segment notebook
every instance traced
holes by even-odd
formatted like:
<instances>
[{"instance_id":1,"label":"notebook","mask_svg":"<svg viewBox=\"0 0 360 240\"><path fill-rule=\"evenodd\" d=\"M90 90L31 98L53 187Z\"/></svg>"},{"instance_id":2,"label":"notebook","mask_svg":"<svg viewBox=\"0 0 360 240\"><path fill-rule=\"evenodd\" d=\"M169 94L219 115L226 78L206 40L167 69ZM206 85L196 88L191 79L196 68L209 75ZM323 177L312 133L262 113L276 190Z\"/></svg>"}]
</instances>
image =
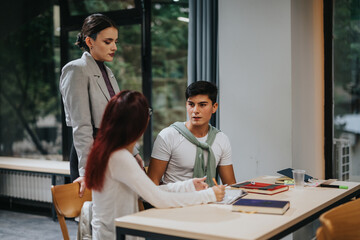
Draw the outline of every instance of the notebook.
<instances>
[{"instance_id":1,"label":"notebook","mask_svg":"<svg viewBox=\"0 0 360 240\"><path fill-rule=\"evenodd\" d=\"M237 200L241 198L246 195L247 195L247 192L243 190L239 189L235 189L227 188L225 190L225 195L223 200L219 202L215 202L218 204L231 204L235 202Z\"/></svg>"}]
</instances>

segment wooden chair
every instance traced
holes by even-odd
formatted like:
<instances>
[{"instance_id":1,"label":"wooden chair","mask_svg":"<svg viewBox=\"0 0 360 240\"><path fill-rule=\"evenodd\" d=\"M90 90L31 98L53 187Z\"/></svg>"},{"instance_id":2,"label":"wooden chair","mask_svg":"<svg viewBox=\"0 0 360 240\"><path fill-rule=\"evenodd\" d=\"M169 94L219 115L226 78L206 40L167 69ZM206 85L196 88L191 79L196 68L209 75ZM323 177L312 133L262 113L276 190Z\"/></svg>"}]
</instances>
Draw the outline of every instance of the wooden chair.
<instances>
[{"instance_id":1,"label":"wooden chair","mask_svg":"<svg viewBox=\"0 0 360 240\"><path fill-rule=\"evenodd\" d=\"M326 240L324 233L323 227L321 226L317 229L316 234L316 240Z\"/></svg>"},{"instance_id":2,"label":"wooden chair","mask_svg":"<svg viewBox=\"0 0 360 240\"><path fill-rule=\"evenodd\" d=\"M80 215L82 206L85 201L91 201L92 199L91 190L86 189L82 198L79 197L80 184L76 182L74 183L52 186L51 188L54 206L57 214L58 220L60 225L64 240L69 240L68 230L66 225L65 218L72 218L76 217Z\"/></svg>"},{"instance_id":3,"label":"wooden chair","mask_svg":"<svg viewBox=\"0 0 360 240\"><path fill-rule=\"evenodd\" d=\"M324 213L320 217L321 226L317 231L316 235L318 240L340 240L344 239L349 240L360 240L360 197L359 199L348 202L332 209Z\"/></svg>"}]
</instances>

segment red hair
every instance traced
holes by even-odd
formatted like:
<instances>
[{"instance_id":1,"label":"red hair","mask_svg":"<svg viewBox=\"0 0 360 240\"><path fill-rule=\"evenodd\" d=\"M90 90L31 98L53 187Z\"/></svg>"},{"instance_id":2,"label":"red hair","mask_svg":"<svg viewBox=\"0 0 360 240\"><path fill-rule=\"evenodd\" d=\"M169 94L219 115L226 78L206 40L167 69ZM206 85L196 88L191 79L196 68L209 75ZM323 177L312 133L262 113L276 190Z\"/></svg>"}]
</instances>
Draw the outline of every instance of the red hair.
<instances>
[{"instance_id":1,"label":"red hair","mask_svg":"<svg viewBox=\"0 0 360 240\"><path fill-rule=\"evenodd\" d=\"M101 191L104 184L105 176L110 155L115 151L127 146L140 138L146 129L149 117L149 105L147 100L144 95L136 91L125 90L120 92L111 99L107 105L102 120L101 124L86 163L85 180L86 186L90 189Z\"/></svg>"}]
</instances>

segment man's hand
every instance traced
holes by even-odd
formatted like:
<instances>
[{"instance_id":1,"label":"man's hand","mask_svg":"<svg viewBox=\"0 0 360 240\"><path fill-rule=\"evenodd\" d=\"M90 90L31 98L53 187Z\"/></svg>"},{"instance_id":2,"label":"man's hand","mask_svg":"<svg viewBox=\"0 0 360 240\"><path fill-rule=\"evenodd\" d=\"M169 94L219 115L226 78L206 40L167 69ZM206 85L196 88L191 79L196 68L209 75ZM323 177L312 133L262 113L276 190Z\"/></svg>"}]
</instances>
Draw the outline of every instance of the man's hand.
<instances>
[{"instance_id":1,"label":"man's hand","mask_svg":"<svg viewBox=\"0 0 360 240\"><path fill-rule=\"evenodd\" d=\"M85 190L86 186L85 185L85 177L79 177L72 182L78 182L80 184L80 188L79 195L80 198L83 197Z\"/></svg>"},{"instance_id":2,"label":"man's hand","mask_svg":"<svg viewBox=\"0 0 360 240\"><path fill-rule=\"evenodd\" d=\"M196 191L198 191L203 190L208 188L208 184L204 182L206 180L206 176L202 178L195 178L193 179L193 183L195 187Z\"/></svg>"}]
</instances>

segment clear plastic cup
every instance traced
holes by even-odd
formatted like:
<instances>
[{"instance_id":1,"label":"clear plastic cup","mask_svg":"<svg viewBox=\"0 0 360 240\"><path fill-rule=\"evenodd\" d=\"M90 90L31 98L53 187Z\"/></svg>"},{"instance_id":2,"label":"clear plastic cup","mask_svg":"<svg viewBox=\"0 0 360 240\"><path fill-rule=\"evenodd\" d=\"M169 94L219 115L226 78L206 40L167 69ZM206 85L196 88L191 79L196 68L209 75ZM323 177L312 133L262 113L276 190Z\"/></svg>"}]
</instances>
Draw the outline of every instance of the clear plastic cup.
<instances>
[{"instance_id":1,"label":"clear plastic cup","mask_svg":"<svg viewBox=\"0 0 360 240\"><path fill-rule=\"evenodd\" d=\"M294 188L298 189L302 189L304 186L304 182L305 170L295 169L291 171L294 173L293 174L294 184Z\"/></svg>"}]
</instances>

